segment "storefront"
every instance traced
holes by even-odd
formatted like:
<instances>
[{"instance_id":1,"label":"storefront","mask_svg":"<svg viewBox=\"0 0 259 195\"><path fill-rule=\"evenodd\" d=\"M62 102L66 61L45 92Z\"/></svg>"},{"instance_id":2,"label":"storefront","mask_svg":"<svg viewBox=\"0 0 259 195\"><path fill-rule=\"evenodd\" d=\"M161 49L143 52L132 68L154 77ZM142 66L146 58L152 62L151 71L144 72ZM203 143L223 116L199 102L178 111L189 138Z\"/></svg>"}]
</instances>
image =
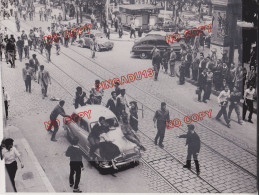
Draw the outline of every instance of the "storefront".
<instances>
[{"instance_id":1,"label":"storefront","mask_svg":"<svg viewBox=\"0 0 259 195\"><path fill-rule=\"evenodd\" d=\"M137 29L141 27L144 29L142 30L150 30L154 28L158 21L158 18L159 10L164 9L160 6L156 6L144 4L136 4L132 5L120 5L119 9L120 13L119 15L121 19L121 22L123 26L130 27L131 24L134 23Z\"/></svg>"}]
</instances>

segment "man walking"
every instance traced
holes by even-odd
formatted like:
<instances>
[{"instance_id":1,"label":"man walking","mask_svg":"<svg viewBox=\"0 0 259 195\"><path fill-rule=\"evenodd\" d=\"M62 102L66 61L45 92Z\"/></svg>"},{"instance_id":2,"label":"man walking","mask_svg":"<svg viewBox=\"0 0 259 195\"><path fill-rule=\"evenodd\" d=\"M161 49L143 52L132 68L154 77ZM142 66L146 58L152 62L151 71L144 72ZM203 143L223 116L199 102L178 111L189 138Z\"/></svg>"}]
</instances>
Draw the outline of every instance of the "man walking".
<instances>
[{"instance_id":1,"label":"man walking","mask_svg":"<svg viewBox=\"0 0 259 195\"><path fill-rule=\"evenodd\" d=\"M24 41L20 39L22 38L18 37L18 42L17 40L16 45L19 57L20 62L22 62L22 58L24 46Z\"/></svg>"},{"instance_id":2,"label":"man walking","mask_svg":"<svg viewBox=\"0 0 259 195\"><path fill-rule=\"evenodd\" d=\"M198 155L200 151L200 146L201 144L200 139L197 133L194 131L195 127L193 124L189 124L188 126L187 124L188 129L188 133L183 135L178 136L178 138L186 138L186 145L188 145L187 154L187 156L186 165L182 166L185 168L191 169L191 157L193 156L194 161L195 163L197 175L201 174L200 173L198 158Z\"/></svg>"},{"instance_id":3,"label":"man walking","mask_svg":"<svg viewBox=\"0 0 259 195\"><path fill-rule=\"evenodd\" d=\"M36 77L36 74L38 70L39 64L39 62L37 58L36 59L36 54L33 54L31 59L29 61L30 66L33 70L35 77ZM36 78L34 79L36 80Z\"/></svg>"},{"instance_id":4,"label":"man walking","mask_svg":"<svg viewBox=\"0 0 259 195\"><path fill-rule=\"evenodd\" d=\"M197 54L195 51L193 55L192 68L192 80L193 80L197 81L198 77L198 72L200 60L197 58Z\"/></svg>"},{"instance_id":5,"label":"man walking","mask_svg":"<svg viewBox=\"0 0 259 195\"><path fill-rule=\"evenodd\" d=\"M31 93L31 79L33 74L33 70L29 67L29 63L26 63L25 66L27 67L23 68L22 72L23 74L23 80L25 81L26 91L26 92L30 91L28 92Z\"/></svg>"},{"instance_id":6,"label":"man walking","mask_svg":"<svg viewBox=\"0 0 259 195\"><path fill-rule=\"evenodd\" d=\"M251 84L249 88L250 89L246 89L244 94L244 98L245 102L244 100L243 115L243 120L245 120L246 116L247 108L250 112L248 118L248 122L253 123L252 119L253 109L253 103L255 92L255 90Z\"/></svg>"},{"instance_id":7,"label":"man walking","mask_svg":"<svg viewBox=\"0 0 259 195\"><path fill-rule=\"evenodd\" d=\"M81 150L78 145L79 141L79 139L78 137L74 137L74 138L72 141L72 145L67 148L66 155L68 157L70 157L70 172L69 179L70 187L73 187L74 185L74 189L73 192L77 192L78 193L82 192L79 188L78 186L80 181L81 175L81 170L85 170L84 169L82 161L83 152ZM74 180L74 175L76 172L75 181Z\"/></svg>"},{"instance_id":8,"label":"man walking","mask_svg":"<svg viewBox=\"0 0 259 195\"><path fill-rule=\"evenodd\" d=\"M153 119L154 123L154 127L158 129L157 134L154 142L156 146L157 144L158 138L159 140L159 146L162 148L165 146L162 144L164 139L166 124L170 121L169 112L166 108L166 104L167 103L163 102L161 104L161 110L157 110L155 114Z\"/></svg>"},{"instance_id":9,"label":"man walking","mask_svg":"<svg viewBox=\"0 0 259 195\"><path fill-rule=\"evenodd\" d=\"M69 117L70 119L70 116L65 114L65 112L63 108L63 107L65 103L64 99L63 101L62 99L59 103L54 109L51 113L50 116L51 123L47 131L50 132L52 132L52 134L51 141L52 141L56 142L57 140L55 139L56 133L57 133L59 128L58 125L57 121L56 120L59 115L63 116L64 117ZM53 133L51 130L52 126L54 126L54 130Z\"/></svg>"},{"instance_id":10,"label":"man walking","mask_svg":"<svg viewBox=\"0 0 259 195\"><path fill-rule=\"evenodd\" d=\"M43 99L48 96L47 95L48 84L51 84L51 79L48 71L44 70L44 65L41 65L40 68L40 70L38 74L38 84L40 84L42 89L42 99Z\"/></svg>"},{"instance_id":11,"label":"man walking","mask_svg":"<svg viewBox=\"0 0 259 195\"><path fill-rule=\"evenodd\" d=\"M227 112L226 109L228 104L228 100L230 97L230 91L228 86L226 85L224 90L222 91L221 92L218 97L218 101L220 105L221 108L216 117L216 121L217 119L219 122L221 115L222 117L222 113L223 115L228 127L230 128L230 122L227 116Z\"/></svg>"},{"instance_id":12,"label":"man walking","mask_svg":"<svg viewBox=\"0 0 259 195\"><path fill-rule=\"evenodd\" d=\"M169 58L170 68L170 75L171 77L175 77L175 68L176 54L173 49L174 48L171 48L170 59Z\"/></svg>"},{"instance_id":13,"label":"man walking","mask_svg":"<svg viewBox=\"0 0 259 195\"><path fill-rule=\"evenodd\" d=\"M5 90L4 87L2 87L3 91L3 96L5 108L6 119L8 120L8 108L10 104L10 98L8 94Z\"/></svg>"},{"instance_id":14,"label":"man walking","mask_svg":"<svg viewBox=\"0 0 259 195\"><path fill-rule=\"evenodd\" d=\"M157 81L157 78L159 73L160 67L161 62L162 64L162 60L161 55L159 49L158 52L154 52L153 55L152 59L152 63L155 74L155 76L154 80Z\"/></svg>"},{"instance_id":15,"label":"man walking","mask_svg":"<svg viewBox=\"0 0 259 195\"><path fill-rule=\"evenodd\" d=\"M241 92L238 91L236 86L234 86L233 91L232 93L231 91L230 98L230 103L228 115L228 119L230 120L230 119L231 114L233 110L234 108L237 115L238 121L238 122L241 126L242 124L241 118L240 114L239 105L241 97Z\"/></svg>"},{"instance_id":16,"label":"man walking","mask_svg":"<svg viewBox=\"0 0 259 195\"><path fill-rule=\"evenodd\" d=\"M202 91L204 92L203 96L203 100L202 100L204 103L208 103L206 101L207 89L206 91L207 77L206 70L205 68L200 76L199 75L198 84L199 89L198 96L198 101L201 102L201 96Z\"/></svg>"}]
</instances>

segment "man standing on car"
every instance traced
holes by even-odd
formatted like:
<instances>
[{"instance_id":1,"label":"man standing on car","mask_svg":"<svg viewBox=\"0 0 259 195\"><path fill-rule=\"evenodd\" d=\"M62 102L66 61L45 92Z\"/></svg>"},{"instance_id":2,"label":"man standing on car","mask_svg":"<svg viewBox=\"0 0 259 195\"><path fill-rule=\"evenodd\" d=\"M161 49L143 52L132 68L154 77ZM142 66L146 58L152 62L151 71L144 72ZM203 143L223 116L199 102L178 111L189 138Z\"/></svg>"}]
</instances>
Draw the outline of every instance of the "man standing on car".
<instances>
[{"instance_id":1,"label":"man standing on car","mask_svg":"<svg viewBox=\"0 0 259 195\"><path fill-rule=\"evenodd\" d=\"M161 110L157 110L153 119L154 123L154 127L156 128L157 127L157 134L154 142L156 146L157 144L158 138L159 140L159 145L162 149L164 146L162 143L164 138L165 133L166 123L168 123L170 119L169 115L169 111L166 108L166 104L167 103L163 102L161 104ZM157 125L156 124L157 122Z\"/></svg>"},{"instance_id":2,"label":"man standing on car","mask_svg":"<svg viewBox=\"0 0 259 195\"><path fill-rule=\"evenodd\" d=\"M188 145L187 156L187 158L186 165L182 166L185 168L191 169L191 157L192 155L195 163L197 174L198 176L200 173L198 158L198 155L200 151L200 145L201 145L199 136L198 135L194 130L195 126L193 124L189 124L188 126L187 124L188 129L188 133L183 135L178 136L178 138L186 138L186 145Z\"/></svg>"},{"instance_id":3,"label":"man standing on car","mask_svg":"<svg viewBox=\"0 0 259 195\"><path fill-rule=\"evenodd\" d=\"M73 187L74 185L74 189L73 192L78 192L78 193L82 192L79 188L78 186L80 181L81 175L81 170L83 170L84 169L82 161L83 152L80 149L78 145L79 141L79 139L78 137L74 137L74 138L72 141L72 145L67 148L66 155L68 157L70 157L70 172L69 179L70 187ZM74 175L76 172L75 181L74 183Z\"/></svg>"},{"instance_id":4,"label":"man standing on car","mask_svg":"<svg viewBox=\"0 0 259 195\"><path fill-rule=\"evenodd\" d=\"M54 109L51 113L50 116L51 123L47 131L52 133L51 141L57 142L56 141L55 136L59 128L58 129L58 124L56 120L59 115L63 116L64 117L69 117L70 119L70 116L65 114L65 112L63 108L63 107L65 103L64 99L63 101L62 99L59 103ZM54 126L54 132L51 131L52 126Z\"/></svg>"}]
</instances>

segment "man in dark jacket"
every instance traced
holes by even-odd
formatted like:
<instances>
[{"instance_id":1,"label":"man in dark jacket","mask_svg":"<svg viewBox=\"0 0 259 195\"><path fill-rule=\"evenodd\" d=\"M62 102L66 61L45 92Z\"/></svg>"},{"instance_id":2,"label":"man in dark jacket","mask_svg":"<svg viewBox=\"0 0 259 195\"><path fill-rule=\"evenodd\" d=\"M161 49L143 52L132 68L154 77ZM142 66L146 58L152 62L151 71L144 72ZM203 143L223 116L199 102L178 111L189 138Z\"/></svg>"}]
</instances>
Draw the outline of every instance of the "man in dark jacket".
<instances>
[{"instance_id":1,"label":"man in dark jacket","mask_svg":"<svg viewBox=\"0 0 259 195\"><path fill-rule=\"evenodd\" d=\"M238 122L241 126L243 124L241 120L241 118L239 106L240 101L241 97L241 92L238 91L236 86L234 86L233 91L232 93L231 91L230 98L230 103L228 115L228 119L230 120L231 114L234 108L236 113L237 114Z\"/></svg>"},{"instance_id":2,"label":"man in dark jacket","mask_svg":"<svg viewBox=\"0 0 259 195\"><path fill-rule=\"evenodd\" d=\"M76 88L77 92L76 90L75 104L74 103L75 109L76 109L80 106L78 105L83 106L85 105L84 98L86 97L86 93L81 90L83 89L79 86Z\"/></svg>"},{"instance_id":3,"label":"man in dark jacket","mask_svg":"<svg viewBox=\"0 0 259 195\"><path fill-rule=\"evenodd\" d=\"M74 138L72 141L72 145L67 148L66 155L68 157L70 157L70 174L69 179L70 187L73 187L74 185L74 189L73 192L82 192L79 188L78 186L80 181L81 173L81 169L84 170L82 160L83 153L80 149L78 145L79 141L79 139L78 137L74 137ZM75 183L74 180L74 176L75 172L76 174Z\"/></svg>"},{"instance_id":4,"label":"man in dark jacket","mask_svg":"<svg viewBox=\"0 0 259 195\"><path fill-rule=\"evenodd\" d=\"M20 39L22 38L18 37L18 42L17 40L16 45L19 57L20 62L22 62L22 58L24 46L24 41Z\"/></svg>"},{"instance_id":5,"label":"man in dark jacket","mask_svg":"<svg viewBox=\"0 0 259 195\"><path fill-rule=\"evenodd\" d=\"M205 99L206 95L207 95L206 92L207 75L206 73L207 71L205 68L202 73L199 75L198 82L199 91L198 94L198 101L201 102L201 96L202 90L204 91L203 98L203 102L206 103L207 103Z\"/></svg>"},{"instance_id":6,"label":"man in dark jacket","mask_svg":"<svg viewBox=\"0 0 259 195\"><path fill-rule=\"evenodd\" d=\"M188 133L183 135L178 136L178 138L186 138L186 145L188 145L187 156L187 158L186 165L182 166L185 168L191 169L191 157L192 155L195 163L197 174L198 176L200 173L198 158L198 155L200 151L200 145L201 145L199 136L197 134L194 130L194 128L195 128L193 124L189 124L188 127Z\"/></svg>"},{"instance_id":7,"label":"man in dark jacket","mask_svg":"<svg viewBox=\"0 0 259 195\"><path fill-rule=\"evenodd\" d=\"M153 53L152 64L154 68L155 76L154 80L157 81L157 78L159 73L160 67L161 62L162 64L162 60L160 52L158 52L154 54Z\"/></svg>"},{"instance_id":8,"label":"man in dark jacket","mask_svg":"<svg viewBox=\"0 0 259 195\"><path fill-rule=\"evenodd\" d=\"M156 128L157 126L157 134L155 138L155 145L157 145L157 142L159 138L159 146L162 148L165 146L162 144L164 139L166 124L170 121L169 112L166 108L166 104L167 103L163 102L161 104L161 109L156 111L155 115L153 119L154 123L154 127Z\"/></svg>"},{"instance_id":9,"label":"man in dark jacket","mask_svg":"<svg viewBox=\"0 0 259 195\"><path fill-rule=\"evenodd\" d=\"M119 104L119 99L118 99L115 91L113 91L112 93L111 91L112 98L109 99L106 105L106 107L110 109L117 117L118 119L119 115L119 108L120 102Z\"/></svg>"}]
</instances>

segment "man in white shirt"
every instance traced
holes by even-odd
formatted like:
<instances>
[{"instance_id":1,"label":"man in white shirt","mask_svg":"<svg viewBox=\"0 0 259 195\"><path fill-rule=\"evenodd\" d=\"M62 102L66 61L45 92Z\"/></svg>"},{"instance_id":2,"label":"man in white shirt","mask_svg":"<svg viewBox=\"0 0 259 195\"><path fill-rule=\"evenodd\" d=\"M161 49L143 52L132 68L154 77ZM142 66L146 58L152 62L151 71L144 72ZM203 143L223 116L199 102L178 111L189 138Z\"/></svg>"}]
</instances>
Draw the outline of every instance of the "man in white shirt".
<instances>
[{"instance_id":1,"label":"man in white shirt","mask_svg":"<svg viewBox=\"0 0 259 195\"><path fill-rule=\"evenodd\" d=\"M118 98L120 103L119 106L119 114L121 114L123 109L124 110L126 111L126 106L129 107L126 94L125 93L125 89L122 89L120 90L121 94L116 97Z\"/></svg>"},{"instance_id":2,"label":"man in white shirt","mask_svg":"<svg viewBox=\"0 0 259 195\"><path fill-rule=\"evenodd\" d=\"M227 116L227 112L226 109L228 104L228 100L230 97L230 91L228 86L225 86L225 89L222 91L220 93L218 97L218 103L220 104L221 108L216 117L216 120L220 120L220 118L222 115L223 113L224 119L226 122L228 127L230 128L230 122Z\"/></svg>"},{"instance_id":3,"label":"man in white shirt","mask_svg":"<svg viewBox=\"0 0 259 195\"><path fill-rule=\"evenodd\" d=\"M4 87L2 87L3 91L3 96L5 107L6 119L8 119L8 109L10 102L10 98L8 94L4 89Z\"/></svg>"},{"instance_id":4,"label":"man in white shirt","mask_svg":"<svg viewBox=\"0 0 259 195\"><path fill-rule=\"evenodd\" d=\"M90 92L90 94L93 94L96 100L96 104L99 104L100 106L102 99L102 98L104 94L104 92L101 85L100 86L100 81L98 80L95 81L95 86L93 87L92 88Z\"/></svg>"},{"instance_id":5,"label":"man in white shirt","mask_svg":"<svg viewBox=\"0 0 259 195\"><path fill-rule=\"evenodd\" d=\"M254 98L255 90L251 84L248 90L247 88L244 93L244 98L245 102L244 100L243 115L243 120L245 120L247 109L250 111L248 118L248 122L252 123L254 122L250 119L252 119L253 109L253 102Z\"/></svg>"}]
</instances>

